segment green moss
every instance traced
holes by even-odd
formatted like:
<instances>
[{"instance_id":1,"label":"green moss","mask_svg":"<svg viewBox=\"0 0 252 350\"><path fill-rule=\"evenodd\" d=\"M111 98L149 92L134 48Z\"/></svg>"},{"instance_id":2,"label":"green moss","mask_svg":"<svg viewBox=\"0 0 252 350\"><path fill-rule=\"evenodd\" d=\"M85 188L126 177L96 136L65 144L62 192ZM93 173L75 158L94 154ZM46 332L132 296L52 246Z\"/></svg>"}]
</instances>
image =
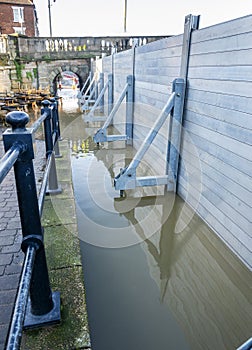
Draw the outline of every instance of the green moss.
<instances>
[{"instance_id":1,"label":"green moss","mask_svg":"<svg viewBox=\"0 0 252 350\"><path fill-rule=\"evenodd\" d=\"M38 77L38 69L37 68L33 68L33 75L35 79Z\"/></svg>"},{"instance_id":2,"label":"green moss","mask_svg":"<svg viewBox=\"0 0 252 350\"><path fill-rule=\"evenodd\" d=\"M82 280L82 269L78 267L60 270L50 271L50 277L51 285L53 290L59 290L61 293L61 324L53 327L47 327L42 329L24 332L23 336L21 349L28 350L59 350L82 349L90 345L89 339L87 314L82 311L86 309L84 290Z\"/></svg>"},{"instance_id":3,"label":"green moss","mask_svg":"<svg viewBox=\"0 0 252 350\"><path fill-rule=\"evenodd\" d=\"M32 80L33 78L33 76L32 72L27 71L26 73L26 77L28 80Z\"/></svg>"},{"instance_id":4,"label":"green moss","mask_svg":"<svg viewBox=\"0 0 252 350\"><path fill-rule=\"evenodd\" d=\"M21 83L22 83L22 71L25 67L23 63L22 65L18 60L14 60L14 64L16 69L17 80Z\"/></svg>"}]
</instances>

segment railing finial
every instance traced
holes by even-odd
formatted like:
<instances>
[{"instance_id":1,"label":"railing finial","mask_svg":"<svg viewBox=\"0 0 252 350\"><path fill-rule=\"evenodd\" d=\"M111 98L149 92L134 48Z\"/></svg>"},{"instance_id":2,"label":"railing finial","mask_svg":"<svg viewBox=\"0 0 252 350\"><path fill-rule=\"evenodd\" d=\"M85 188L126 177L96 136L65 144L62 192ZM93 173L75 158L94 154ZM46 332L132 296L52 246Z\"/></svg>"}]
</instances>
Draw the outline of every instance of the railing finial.
<instances>
[{"instance_id":1,"label":"railing finial","mask_svg":"<svg viewBox=\"0 0 252 350\"><path fill-rule=\"evenodd\" d=\"M6 116L6 122L11 125L12 129L12 131L16 131L20 130L25 131L26 129L25 127L27 123L28 123L30 119L28 114L24 112L18 111L11 111L13 112L9 112Z\"/></svg>"}]
</instances>

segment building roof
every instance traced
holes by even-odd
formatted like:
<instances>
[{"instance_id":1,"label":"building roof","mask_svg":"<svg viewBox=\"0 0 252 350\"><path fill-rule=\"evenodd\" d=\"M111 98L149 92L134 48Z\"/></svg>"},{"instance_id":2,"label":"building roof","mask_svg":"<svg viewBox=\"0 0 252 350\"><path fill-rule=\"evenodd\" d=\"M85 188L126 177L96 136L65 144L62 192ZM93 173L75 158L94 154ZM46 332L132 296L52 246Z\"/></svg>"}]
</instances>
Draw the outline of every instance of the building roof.
<instances>
[{"instance_id":1,"label":"building roof","mask_svg":"<svg viewBox=\"0 0 252 350\"><path fill-rule=\"evenodd\" d=\"M0 5L2 3L16 5L32 5L33 7L34 3L33 5L33 0L3 0L5 1L0 1Z\"/></svg>"}]
</instances>

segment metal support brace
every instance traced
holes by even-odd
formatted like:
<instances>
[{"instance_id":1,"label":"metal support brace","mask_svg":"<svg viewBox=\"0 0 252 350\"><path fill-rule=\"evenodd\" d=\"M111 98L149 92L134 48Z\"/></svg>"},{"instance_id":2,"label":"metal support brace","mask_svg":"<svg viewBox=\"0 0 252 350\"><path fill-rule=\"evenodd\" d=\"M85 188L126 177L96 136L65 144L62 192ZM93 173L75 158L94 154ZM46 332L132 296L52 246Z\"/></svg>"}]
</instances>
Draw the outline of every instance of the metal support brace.
<instances>
[{"instance_id":1,"label":"metal support brace","mask_svg":"<svg viewBox=\"0 0 252 350\"><path fill-rule=\"evenodd\" d=\"M102 88L98 97L95 103L88 114L88 115L85 116L85 121L87 122L98 121L102 121L106 120L106 117L102 117L96 116L95 118L94 114L96 109L100 104L100 111L103 112L104 112L104 95L109 86L109 79L106 83L104 87L104 79L102 75L100 78L100 88L103 84L103 88Z\"/></svg>"},{"instance_id":2,"label":"metal support brace","mask_svg":"<svg viewBox=\"0 0 252 350\"><path fill-rule=\"evenodd\" d=\"M160 114L151 130L149 132L138 151L127 168L122 169L120 173L114 178L114 185L116 190L122 191L128 189L133 189L139 186L148 186L167 185L169 180L168 174L163 176L158 176L136 177L136 170L142 159L152 143L158 132L173 109L174 110L181 110L181 103L184 98L184 79L179 78L174 81L173 87L173 91L166 104Z\"/></svg>"},{"instance_id":3,"label":"metal support brace","mask_svg":"<svg viewBox=\"0 0 252 350\"><path fill-rule=\"evenodd\" d=\"M100 80L99 93L97 99L98 99L100 95L102 95L101 99L100 98L99 105L100 113L104 113L104 93L102 94L102 92L104 88L104 73L100 73ZM107 90L105 88L105 91L104 92Z\"/></svg>"},{"instance_id":4,"label":"metal support brace","mask_svg":"<svg viewBox=\"0 0 252 350\"><path fill-rule=\"evenodd\" d=\"M90 80L91 83L91 79L92 73L90 72L82 88L79 92L78 94L78 98L81 98L83 94L84 90ZM90 85L89 86L90 88Z\"/></svg>"},{"instance_id":5,"label":"metal support brace","mask_svg":"<svg viewBox=\"0 0 252 350\"><path fill-rule=\"evenodd\" d=\"M92 78L92 74L91 72L85 83L82 89L83 92L85 86L86 87L87 85L88 80L89 82L89 84L84 94L81 93L79 98L81 103L84 104L85 102L88 98L91 90L94 84L96 77L96 75L93 76L93 78Z\"/></svg>"},{"instance_id":6,"label":"metal support brace","mask_svg":"<svg viewBox=\"0 0 252 350\"><path fill-rule=\"evenodd\" d=\"M98 143L102 142L119 141L117 140L126 141L130 145L132 141L133 127L133 90L134 80L132 75L127 76L127 81L119 97L101 129L98 130L94 136L94 142ZM125 135L107 135L107 129L125 97L126 97L126 126Z\"/></svg>"},{"instance_id":7,"label":"metal support brace","mask_svg":"<svg viewBox=\"0 0 252 350\"><path fill-rule=\"evenodd\" d=\"M238 348L236 349L239 350L250 350L252 347L252 337L249 339L242 345Z\"/></svg>"},{"instance_id":8,"label":"metal support brace","mask_svg":"<svg viewBox=\"0 0 252 350\"><path fill-rule=\"evenodd\" d=\"M108 115L110 114L113 108L113 75L112 73L108 75L108 83L109 81L108 90Z\"/></svg>"},{"instance_id":9,"label":"metal support brace","mask_svg":"<svg viewBox=\"0 0 252 350\"><path fill-rule=\"evenodd\" d=\"M87 99L86 100L84 99L84 105L82 106L82 110L85 111L89 109L89 105L92 101L93 103L92 97L96 95L95 94L97 90L99 82L100 81L97 81L94 86L90 92L90 93ZM86 98L87 96L86 94L84 98ZM92 85L91 83L90 86Z\"/></svg>"}]
</instances>

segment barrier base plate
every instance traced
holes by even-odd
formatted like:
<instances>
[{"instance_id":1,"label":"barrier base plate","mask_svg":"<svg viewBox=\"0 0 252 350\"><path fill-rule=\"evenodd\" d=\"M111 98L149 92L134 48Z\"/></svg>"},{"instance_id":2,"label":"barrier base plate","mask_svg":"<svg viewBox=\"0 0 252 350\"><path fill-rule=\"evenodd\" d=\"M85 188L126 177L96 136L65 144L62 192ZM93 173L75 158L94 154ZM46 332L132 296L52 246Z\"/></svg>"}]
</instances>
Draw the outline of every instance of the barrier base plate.
<instances>
[{"instance_id":1,"label":"barrier base plate","mask_svg":"<svg viewBox=\"0 0 252 350\"><path fill-rule=\"evenodd\" d=\"M59 324L61 319L60 308L60 292L57 291L52 293L52 297L54 306L52 310L48 313L44 315L39 315L39 316L31 314L31 307L30 298L28 301L26 311L25 319L23 329L31 329L43 327L52 325L57 324Z\"/></svg>"}]
</instances>

